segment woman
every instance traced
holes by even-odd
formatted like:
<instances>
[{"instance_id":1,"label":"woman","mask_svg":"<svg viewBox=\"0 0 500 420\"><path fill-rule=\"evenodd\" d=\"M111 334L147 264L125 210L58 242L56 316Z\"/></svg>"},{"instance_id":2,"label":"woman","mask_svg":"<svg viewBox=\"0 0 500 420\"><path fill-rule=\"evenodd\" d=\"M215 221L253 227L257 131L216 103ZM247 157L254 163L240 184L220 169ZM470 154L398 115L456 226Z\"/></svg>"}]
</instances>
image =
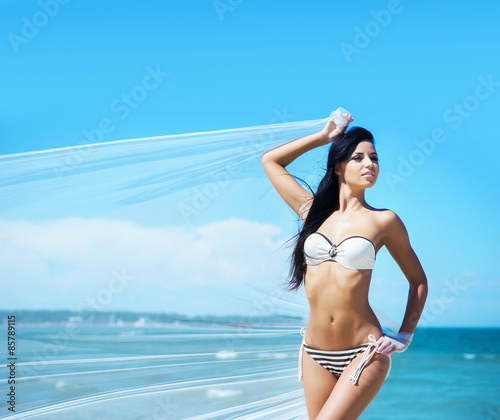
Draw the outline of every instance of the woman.
<instances>
[{"instance_id":1,"label":"woman","mask_svg":"<svg viewBox=\"0 0 500 420\"><path fill-rule=\"evenodd\" d=\"M373 208L365 202L365 190L375 185L379 172L378 158L371 132L359 127L345 131L352 120L351 114L343 114L348 123L341 128L331 118L320 132L286 143L264 153L262 157L263 166L270 180L280 195L305 223L298 236L290 272L290 289L297 290L303 282L310 307L310 315L299 355L299 380L303 380L307 410L310 419L357 419L379 390L391 369L391 353L404 351L409 345L423 309L427 295L427 280L420 263L410 244L406 229L399 217L390 210ZM380 324L368 302L369 287L376 253L385 245L409 282L409 293L405 315L398 334L394 338L384 335ZM332 142L328 156L327 171L315 194L308 193L284 168L305 152Z\"/></svg>"}]
</instances>

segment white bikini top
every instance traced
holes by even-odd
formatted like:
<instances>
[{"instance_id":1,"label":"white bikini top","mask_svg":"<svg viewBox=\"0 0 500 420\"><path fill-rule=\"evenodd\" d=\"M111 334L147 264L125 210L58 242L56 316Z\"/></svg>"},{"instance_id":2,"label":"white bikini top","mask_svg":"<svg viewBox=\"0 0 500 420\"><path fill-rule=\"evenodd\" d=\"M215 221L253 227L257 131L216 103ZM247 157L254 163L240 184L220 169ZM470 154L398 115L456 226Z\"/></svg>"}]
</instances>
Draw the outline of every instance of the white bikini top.
<instances>
[{"instance_id":1,"label":"white bikini top","mask_svg":"<svg viewBox=\"0 0 500 420\"><path fill-rule=\"evenodd\" d=\"M339 244L334 244L324 235L318 232L314 232L305 239L304 246L304 253L306 265L317 265L326 260L332 260L337 262L349 269L357 270L366 269L373 269L375 261L375 247L371 241L361 236L352 236L342 240Z\"/></svg>"}]
</instances>

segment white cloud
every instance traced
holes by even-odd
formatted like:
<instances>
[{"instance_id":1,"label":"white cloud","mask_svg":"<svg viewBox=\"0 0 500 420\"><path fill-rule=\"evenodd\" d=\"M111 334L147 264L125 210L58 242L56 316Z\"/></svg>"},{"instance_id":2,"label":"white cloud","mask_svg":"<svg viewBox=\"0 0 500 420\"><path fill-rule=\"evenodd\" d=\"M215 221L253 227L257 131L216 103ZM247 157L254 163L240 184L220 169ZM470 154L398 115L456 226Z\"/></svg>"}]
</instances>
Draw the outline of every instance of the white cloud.
<instances>
[{"instance_id":1,"label":"white cloud","mask_svg":"<svg viewBox=\"0 0 500 420\"><path fill-rule=\"evenodd\" d=\"M187 303L204 298L216 304L216 294L223 290L233 295L240 293L244 282L260 286L272 283L275 288L283 281L277 273L289 268L280 265L286 253L275 252L286 238L280 238L281 230L278 226L234 218L195 228L168 226L160 228L149 228L128 221L71 217L48 221L12 221L0 220L0 231L5 235L0 245L0 268L9 290L9 301L1 305L19 309L62 308L74 309L81 302L90 297L98 297L109 306L101 309L162 310L169 311L169 305ZM127 281L124 288L116 279L116 273L123 272L134 279ZM112 296L112 303L106 296Z\"/></svg>"}]
</instances>

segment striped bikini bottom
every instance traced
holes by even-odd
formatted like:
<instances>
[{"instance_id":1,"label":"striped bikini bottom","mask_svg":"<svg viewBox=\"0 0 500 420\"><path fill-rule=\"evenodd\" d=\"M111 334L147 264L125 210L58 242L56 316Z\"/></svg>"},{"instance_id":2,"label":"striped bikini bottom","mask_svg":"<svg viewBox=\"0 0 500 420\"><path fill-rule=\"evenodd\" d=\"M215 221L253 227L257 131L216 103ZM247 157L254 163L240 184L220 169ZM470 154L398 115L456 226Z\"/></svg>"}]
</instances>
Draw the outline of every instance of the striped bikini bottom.
<instances>
[{"instance_id":1,"label":"striped bikini bottom","mask_svg":"<svg viewBox=\"0 0 500 420\"><path fill-rule=\"evenodd\" d=\"M357 355L364 354L358 367L349 378L356 384L363 368L367 365L371 358L378 350L377 342L374 336L370 334L368 337L370 342L357 347L341 350L332 351L328 350L322 350L311 347L305 343L305 337L304 337L299 354L299 381L302 381L302 358L304 349L317 363L337 377L339 377L345 369ZM390 371L392 363L390 356L388 356L391 364L387 373L386 380ZM301 329L301 334L304 335L302 331Z\"/></svg>"}]
</instances>

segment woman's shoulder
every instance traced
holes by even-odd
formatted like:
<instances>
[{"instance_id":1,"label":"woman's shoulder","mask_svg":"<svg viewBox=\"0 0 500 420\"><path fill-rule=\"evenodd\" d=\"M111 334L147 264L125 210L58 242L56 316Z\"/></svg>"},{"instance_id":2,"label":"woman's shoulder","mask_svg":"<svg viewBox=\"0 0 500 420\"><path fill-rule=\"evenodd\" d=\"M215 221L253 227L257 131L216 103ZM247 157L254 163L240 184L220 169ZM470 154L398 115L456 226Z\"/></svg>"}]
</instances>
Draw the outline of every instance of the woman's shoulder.
<instances>
[{"instance_id":1,"label":"woman's shoulder","mask_svg":"<svg viewBox=\"0 0 500 420\"><path fill-rule=\"evenodd\" d=\"M401 226L403 223L401 219L397 214L397 213L392 210L385 208L381 209L375 208L371 208L370 211L371 214L374 218L379 226L383 228L388 228L392 227Z\"/></svg>"}]
</instances>

